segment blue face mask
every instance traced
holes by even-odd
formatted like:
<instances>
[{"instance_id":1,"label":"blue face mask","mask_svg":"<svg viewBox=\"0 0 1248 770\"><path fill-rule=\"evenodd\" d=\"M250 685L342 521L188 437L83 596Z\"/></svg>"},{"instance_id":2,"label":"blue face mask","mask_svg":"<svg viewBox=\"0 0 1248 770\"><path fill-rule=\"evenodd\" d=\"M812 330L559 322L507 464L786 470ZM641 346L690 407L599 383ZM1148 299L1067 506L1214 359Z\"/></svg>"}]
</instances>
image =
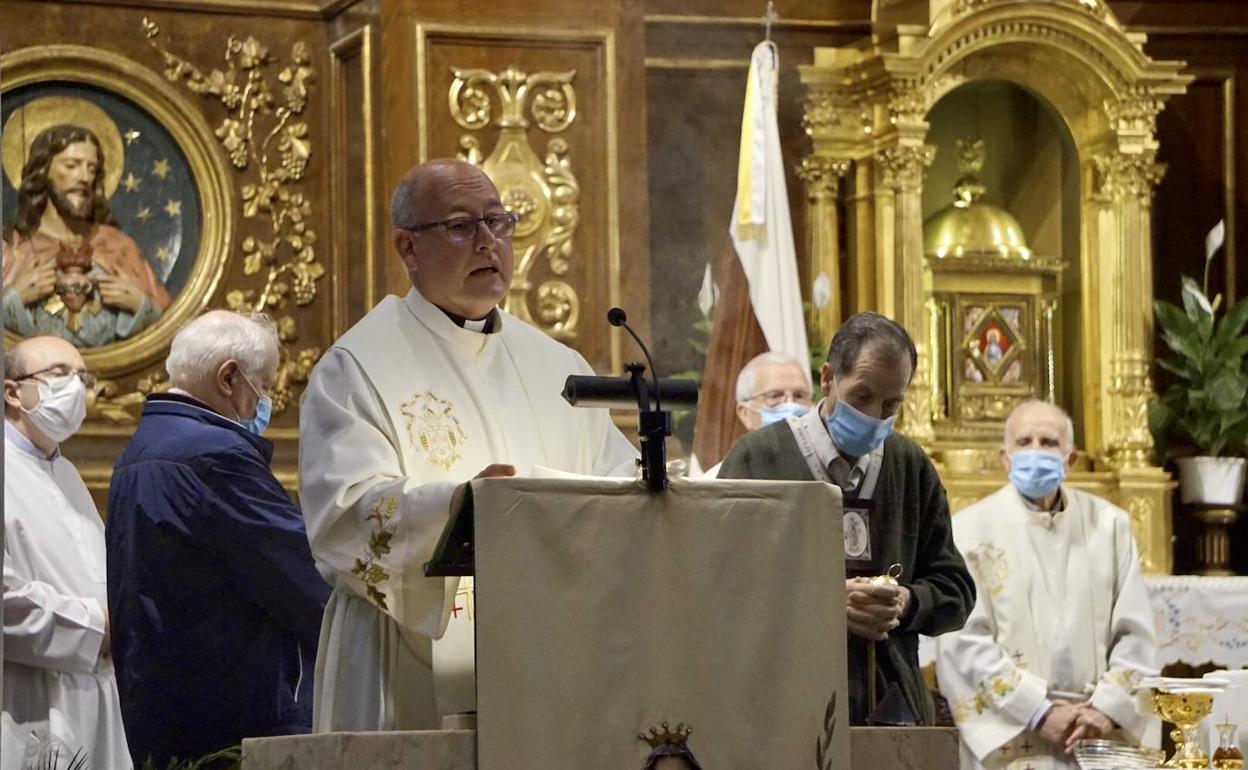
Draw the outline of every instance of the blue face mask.
<instances>
[{"instance_id":1,"label":"blue face mask","mask_svg":"<svg viewBox=\"0 0 1248 770\"><path fill-rule=\"evenodd\" d=\"M1065 456L1041 449L1021 449L1010 454L1010 464L1009 478L1023 496L1035 500L1040 500L1057 491L1066 474Z\"/></svg>"},{"instance_id":2,"label":"blue face mask","mask_svg":"<svg viewBox=\"0 0 1248 770\"><path fill-rule=\"evenodd\" d=\"M885 419L875 418L865 414L839 398L839 393L831 416L824 420L837 448L846 454L855 457L860 457L870 453L884 441L892 431L897 415Z\"/></svg>"},{"instance_id":3,"label":"blue face mask","mask_svg":"<svg viewBox=\"0 0 1248 770\"><path fill-rule=\"evenodd\" d=\"M256 435L262 435L267 428L271 419L272 409L271 397L266 394L262 395L240 368L239 372L245 381L258 396L255 415L252 419L245 420L239 419L238 421L243 428Z\"/></svg>"},{"instance_id":4,"label":"blue face mask","mask_svg":"<svg viewBox=\"0 0 1248 770\"><path fill-rule=\"evenodd\" d=\"M784 402L772 407L764 407L757 410L763 427L786 420L791 417L801 417L809 411L808 407L792 402Z\"/></svg>"}]
</instances>

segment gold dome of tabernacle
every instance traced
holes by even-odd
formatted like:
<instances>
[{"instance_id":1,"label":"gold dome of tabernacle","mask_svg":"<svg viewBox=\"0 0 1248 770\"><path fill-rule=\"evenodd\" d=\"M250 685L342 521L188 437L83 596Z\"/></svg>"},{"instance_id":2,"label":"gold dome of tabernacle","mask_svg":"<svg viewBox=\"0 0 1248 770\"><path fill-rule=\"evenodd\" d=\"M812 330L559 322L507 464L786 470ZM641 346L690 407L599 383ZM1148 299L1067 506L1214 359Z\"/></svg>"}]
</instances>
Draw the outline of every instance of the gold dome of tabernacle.
<instances>
[{"instance_id":1,"label":"gold dome of tabernacle","mask_svg":"<svg viewBox=\"0 0 1248 770\"><path fill-rule=\"evenodd\" d=\"M954 202L927 219L924 224L925 253L930 257L940 259L979 256L1010 260L1029 261L1033 255L1015 218L1003 209L980 201L986 189L977 176L984 162L983 140L958 140L960 177L954 188Z\"/></svg>"}]
</instances>

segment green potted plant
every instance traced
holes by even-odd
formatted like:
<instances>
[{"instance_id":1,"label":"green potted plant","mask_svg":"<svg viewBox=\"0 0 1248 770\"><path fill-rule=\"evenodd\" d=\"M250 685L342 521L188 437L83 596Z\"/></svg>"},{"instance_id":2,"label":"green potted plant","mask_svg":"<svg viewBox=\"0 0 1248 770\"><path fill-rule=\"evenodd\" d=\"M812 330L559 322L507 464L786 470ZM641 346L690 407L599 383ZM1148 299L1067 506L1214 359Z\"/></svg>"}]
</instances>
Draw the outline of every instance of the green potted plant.
<instances>
[{"instance_id":1,"label":"green potted plant","mask_svg":"<svg viewBox=\"0 0 1248 770\"><path fill-rule=\"evenodd\" d=\"M1248 371L1245 367L1248 344L1244 329L1248 322L1248 297L1241 300L1219 317L1222 295L1208 299L1208 258L1203 288L1185 276L1182 285L1182 307L1158 299L1153 306L1166 343L1174 355L1158 364L1179 379L1149 405L1149 426L1160 447L1165 447L1172 457L1194 447L1196 455L1177 457L1182 502L1212 505L1232 505L1240 503L1244 483L1245 453L1248 448Z\"/></svg>"}]
</instances>

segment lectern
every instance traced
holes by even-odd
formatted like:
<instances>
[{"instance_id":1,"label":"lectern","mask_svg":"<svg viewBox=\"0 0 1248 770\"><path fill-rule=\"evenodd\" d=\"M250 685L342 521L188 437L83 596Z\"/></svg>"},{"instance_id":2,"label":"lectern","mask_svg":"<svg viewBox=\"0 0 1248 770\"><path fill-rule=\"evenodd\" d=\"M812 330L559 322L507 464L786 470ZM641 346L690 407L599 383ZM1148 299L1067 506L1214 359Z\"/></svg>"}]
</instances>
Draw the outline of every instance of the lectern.
<instances>
[{"instance_id":1,"label":"lectern","mask_svg":"<svg viewBox=\"0 0 1248 770\"><path fill-rule=\"evenodd\" d=\"M472 481L470 506L452 518L429 571L474 574L478 724L477 759L480 770L755 768L804 770L848 767L849 737L846 693L843 552L840 490L823 483L673 480L665 492L653 493L634 480L507 478Z\"/></svg>"}]
</instances>

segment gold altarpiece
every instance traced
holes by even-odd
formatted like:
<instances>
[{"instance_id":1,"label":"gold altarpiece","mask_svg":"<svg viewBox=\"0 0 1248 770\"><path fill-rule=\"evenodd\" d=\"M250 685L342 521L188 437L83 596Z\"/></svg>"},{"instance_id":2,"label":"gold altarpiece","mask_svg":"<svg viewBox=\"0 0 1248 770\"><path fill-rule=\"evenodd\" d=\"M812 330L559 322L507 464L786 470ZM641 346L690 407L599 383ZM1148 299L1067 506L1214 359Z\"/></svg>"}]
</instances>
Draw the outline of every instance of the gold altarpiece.
<instances>
[{"instance_id":1,"label":"gold altarpiece","mask_svg":"<svg viewBox=\"0 0 1248 770\"><path fill-rule=\"evenodd\" d=\"M1190 80L1179 62L1154 61L1143 53L1144 36L1126 32L1102 0L877 0L872 10L872 35L859 46L815 49L814 63L800 70L807 96L804 121L814 149L798 170L807 187L811 277L824 275L847 304L829 303L811 319L814 333L827 339L843 315L870 308L900 320L916 339L920 360L902 413L903 430L922 444L939 464L955 512L1005 483L998 461L1001 415L970 408L974 392L946 389L965 363L948 332L948 306L964 293L1034 296L1033 323L1020 329L1019 347L1043 346L1045 314L1071 314L1078 319L1078 344L1054 349L1053 366L1080 366L1083 388L1069 395L1084 416L1080 450L1086 459L1070 481L1116 501L1129 512L1147 573L1168 573L1172 567L1169 476L1155 464L1144 412L1151 397L1152 301L1151 199L1164 170L1156 161L1155 119L1168 96L1182 92ZM986 80L1006 81L1029 91L1050 105L1073 138L1078 168L1079 253L1063 255L1063 270L1077 270L1081 289L1077 307L1061 307L1043 269L1013 276L998 263L944 270L925 255L921 201L925 170L936 150L928 141L927 114L942 97L961 85ZM1019 378L1032 396L1052 397L1053 374L1040 356ZM843 216L846 252L842 261L838 234ZM998 403L999 413L1020 393ZM1032 281L1036 290L1028 292L1019 281ZM988 301L981 311L1001 312Z\"/></svg>"}]
</instances>

